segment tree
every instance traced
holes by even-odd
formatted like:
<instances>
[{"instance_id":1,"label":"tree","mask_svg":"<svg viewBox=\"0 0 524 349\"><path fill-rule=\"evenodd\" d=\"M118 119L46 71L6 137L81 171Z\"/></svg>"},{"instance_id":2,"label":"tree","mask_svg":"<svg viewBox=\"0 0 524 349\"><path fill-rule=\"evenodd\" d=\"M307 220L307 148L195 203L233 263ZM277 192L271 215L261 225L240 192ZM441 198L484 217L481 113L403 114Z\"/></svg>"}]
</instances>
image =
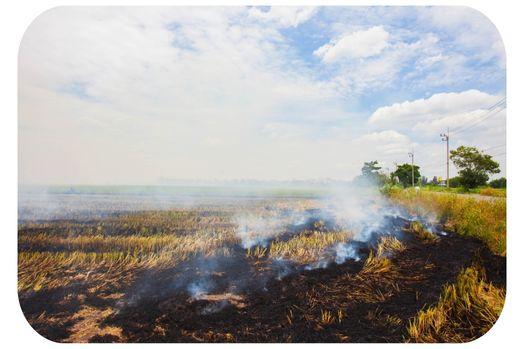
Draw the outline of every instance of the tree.
<instances>
[{"instance_id":1,"label":"tree","mask_svg":"<svg viewBox=\"0 0 524 349\"><path fill-rule=\"evenodd\" d=\"M411 186L412 184L412 165L406 163L401 165L397 165L396 169L393 173L393 175L397 177L399 181L404 187ZM420 177L419 166L415 165L414 164L413 168L415 183L417 183Z\"/></svg>"},{"instance_id":2,"label":"tree","mask_svg":"<svg viewBox=\"0 0 524 349\"><path fill-rule=\"evenodd\" d=\"M374 177L377 173L378 175L380 168L382 167L378 166L378 160L368 162L364 162L364 164L361 170L363 176L368 177Z\"/></svg>"},{"instance_id":3,"label":"tree","mask_svg":"<svg viewBox=\"0 0 524 349\"><path fill-rule=\"evenodd\" d=\"M378 166L378 160L372 160L374 161L364 162L364 165L361 170L362 174L356 178L357 183L365 185L373 184L380 185L384 184L385 180L384 179L384 174L380 173L380 169L383 167Z\"/></svg>"},{"instance_id":4,"label":"tree","mask_svg":"<svg viewBox=\"0 0 524 349\"><path fill-rule=\"evenodd\" d=\"M380 172L381 168L378 164L378 161L374 160L375 161L365 162L361 170L362 174L356 178L356 181L362 183L369 184L384 185L388 180L388 176Z\"/></svg>"},{"instance_id":5,"label":"tree","mask_svg":"<svg viewBox=\"0 0 524 349\"><path fill-rule=\"evenodd\" d=\"M461 186L461 178L457 176L456 176L449 179L449 184L450 188L457 188Z\"/></svg>"},{"instance_id":6,"label":"tree","mask_svg":"<svg viewBox=\"0 0 524 349\"><path fill-rule=\"evenodd\" d=\"M468 189L474 188L483 185L485 185L489 178L489 174L500 173L499 164L493 160L491 156L483 153L474 147L460 146L456 150L452 150L450 158L455 165L459 170L458 174L459 174L461 185Z\"/></svg>"},{"instance_id":7,"label":"tree","mask_svg":"<svg viewBox=\"0 0 524 349\"><path fill-rule=\"evenodd\" d=\"M489 186L493 188L506 188L506 178L504 177L500 177L502 178L495 179L489 182Z\"/></svg>"}]
</instances>

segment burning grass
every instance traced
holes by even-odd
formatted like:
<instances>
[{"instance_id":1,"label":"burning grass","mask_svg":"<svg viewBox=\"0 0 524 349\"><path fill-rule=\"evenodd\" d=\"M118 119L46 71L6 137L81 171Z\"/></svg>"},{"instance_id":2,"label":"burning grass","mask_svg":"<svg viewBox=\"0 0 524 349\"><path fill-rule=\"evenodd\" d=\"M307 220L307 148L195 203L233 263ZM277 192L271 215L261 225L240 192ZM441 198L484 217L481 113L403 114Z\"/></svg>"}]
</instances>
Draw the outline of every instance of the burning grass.
<instances>
[{"instance_id":1,"label":"burning grass","mask_svg":"<svg viewBox=\"0 0 524 349\"><path fill-rule=\"evenodd\" d=\"M425 243L429 244L434 243L438 240L438 237L433 233L427 230L421 222L417 221L412 221L414 222L410 222L409 227L406 228L405 231L412 233L420 240Z\"/></svg>"},{"instance_id":2,"label":"burning grass","mask_svg":"<svg viewBox=\"0 0 524 349\"><path fill-rule=\"evenodd\" d=\"M463 236L473 237L482 240L495 254L506 255L506 198L500 198L489 200L480 200L458 194L446 193L439 193L424 191L392 189L388 194L392 202L403 205L412 213L417 216L433 218L444 225L446 229Z\"/></svg>"},{"instance_id":3,"label":"burning grass","mask_svg":"<svg viewBox=\"0 0 524 349\"><path fill-rule=\"evenodd\" d=\"M352 235L350 232L332 232L306 231L286 241L273 241L269 248L269 256L276 259L285 259L294 261L298 263L307 264L317 261L324 256L327 247L331 247L339 243L343 243L349 240Z\"/></svg>"}]
</instances>

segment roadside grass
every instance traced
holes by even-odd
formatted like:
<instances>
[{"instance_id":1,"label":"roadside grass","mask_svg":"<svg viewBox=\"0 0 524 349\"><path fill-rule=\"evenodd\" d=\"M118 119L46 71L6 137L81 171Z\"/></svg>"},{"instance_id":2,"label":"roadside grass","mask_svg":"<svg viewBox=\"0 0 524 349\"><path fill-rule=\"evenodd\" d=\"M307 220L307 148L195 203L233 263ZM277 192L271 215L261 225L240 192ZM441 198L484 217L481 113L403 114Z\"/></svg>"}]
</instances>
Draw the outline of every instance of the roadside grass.
<instances>
[{"instance_id":1,"label":"roadside grass","mask_svg":"<svg viewBox=\"0 0 524 349\"><path fill-rule=\"evenodd\" d=\"M420 190L391 188L387 193L391 201L403 206L415 215L432 218L443 224L446 229L459 235L477 238L481 240L496 254L505 256L506 252L506 200L502 198L495 200L480 200L451 193L443 194Z\"/></svg>"},{"instance_id":2,"label":"roadside grass","mask_svg":"<svg viewBox=\"0 0 524 349\"><path fill-rule=\"evenodd\" d=\"M496 197L506 197L506 189L498 189L487 187L485 188L481 188L479 189L479 193L480 195Z\"/></svg>"},{"instance_id":3,"label":"roadside grass","mask_svg":"<svg viewBox=\"0 0 524 349\"><path fill-rule=\"evenodd\" d=\"M420 311L407 327L408 337L407 342L468 342L481 336L491 328L499 317L503 307L505 298L505 291L483 280L481 271L475 267L469 267L460 273L455 283L444 286L439 300L436 305Z\"/></svg>"},{"instance_id":4,"label":"roadside grass","mask_svg":"<svg viewBox=\"0 0 524 349\"><path fill-rule=\"evenodd\" d=\"M441 186L431 185L426 185L419 188L424 191L438 192L453 193L464 193L477 194L485 196L498 197L506 197L506 188L499 188L483 187L471 189L467 189L462 187L450 188L445 187Z\"/></svg>"}]
</instances>

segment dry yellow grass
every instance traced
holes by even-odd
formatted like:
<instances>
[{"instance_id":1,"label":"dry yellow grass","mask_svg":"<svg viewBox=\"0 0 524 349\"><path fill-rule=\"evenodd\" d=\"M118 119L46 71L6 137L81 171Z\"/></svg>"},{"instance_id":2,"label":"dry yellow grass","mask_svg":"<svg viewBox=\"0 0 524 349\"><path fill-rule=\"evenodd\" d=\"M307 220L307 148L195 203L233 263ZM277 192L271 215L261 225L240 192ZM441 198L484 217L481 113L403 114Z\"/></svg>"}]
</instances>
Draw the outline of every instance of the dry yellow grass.
<instances>
[{"instance_id":1,"label":"dry yellow grass","mask_svg":"<svg viewBox=\"0 0 524 349\"><path fill-rule=\"evenodd\" d=\"M411 212L418 215L432 217L445 224L448 229L460 235L474 237L484 241L489 248L495 253L501 255L505 255L506 251L506 202L505 198L489 200L480 200L458 194L446 193L438 193L426 191L418 191L410 189L404 190L394 189L389 192L390 199L395 203L403 205Z\"/></svg>"},{"instance_id":2,"label":"dry yellow grass","mask_svg":"<svg viewBox=\"0 0 524 349\"><path fill-rule=\"evenodd\" d=\"M464 270L458 277L455 283L444 287L438 303L434 306L420 312L410 323L408 327L408 341L419 342L466 342L474 339L487 332L497 320L503 308L505 296L505 291L486 282L481 278L481 274L474 266Z\"/></svg>"},{"instance_id":3,"label":"dry yellow grass","mask_svg":"<svg viewBox=\"0 0 524 349\"><path fill-rule=\"evenodd\" d=\"M482 188L479 190L479 194L482 195L486 196L499 197L506 197L506 190L504 189L499 189L488 187L486 188Z\"/></svg>"},{"instance_id":4,"label":"dry yellow grass","mask_svg":"<svg viewBox=\"0 0 524 349\"><path fill-rule=\"evenodd\" d=\"M333 246L338 243L348 241L352 234L349 232L304 232L286 241L273 241L269 247L269 256L273 258L280 258L292 260L299 263L311 263L320 259L325 252L326 248Z\"/></svg>"},{"instance_id":5,"label":"dry yellow grass","mask_svg":"<svg viewBox=\"0 0 524 349\"><path fill-rule=\"evenodd\" d=\"M401 252L405 250L406 246L399 240L396 237L392 236L382 236L377 247L377 254L380 255L384 255L388 253Z\"/></svg>"},{"instance_id":6,"label":"dry yellow grass","mask_svg":"<svg viewBox=\"0 0 524 349\"><path fill-rule=\"evenodd\" d=\"M424 243L434 243L438 240L437 236L426 229L425 228L423 224L417 221L413 221L415 222L411 222L407 231L413 233L420 240Z\"/></svg>"},{"instance_id":7,"label":"dry yellow grass","mask_svg":"<svg viewBox=\"0 0 524 349\"><path fill-rule=\"evenodd\" d=\"M269 250L265 247L259 246L255 246L257 247L249 248L246 251L246 256L249 258L259 259L264 257L267 255L268 251Z\"/></svg>"},{"instance_id":8,"label":"dry yellow grass","mask_svg":"<svg viewBox=\"0 0 524 349\"><path fill-rule=\"evenodd\" d=\"M391 267L391 262L388 258L381 254L378 254L378 252L371 251L368 256L361 271L361 273L367 274L372 273L377 273L388 272Z\"/></svg>"},{"instance_id":9,"label":"dry yellow grass","mask_svg":"<svg viewBox=\"0 0 524 349\"><path fill-rule=\"evenodd\" d=\"M114 273L123 272L134 269L172 266L197 254L208 256L224 252L223 247L235 240L233 236L229 234L201 233L190 235L178 236L172 235L130 236L79 236L68 238L56 237L40 234L33 236L20 236L21 243L37 248L41 246L51 246L59 251L25 251L19 252L18 291L31 290L36 291L63 286L70 282L81 279L86 280L89 276L93 277L101 273Z\"/></svg>"},{"instance_id":10,"label":"dry yellow grass","mask_svg":"<svg viewBox=\"0 0 524 349\"><path fill-rule=\"evenodd\" d=\"M390 271L392 267L391 260L387 257L389 257L394 253L404 251L406 247L401 241L392 236L383 236L379 241L376 251L371 251L368 256L360 273L366 274L375 273L381 273Z\"/></svg>"}]
</instances>

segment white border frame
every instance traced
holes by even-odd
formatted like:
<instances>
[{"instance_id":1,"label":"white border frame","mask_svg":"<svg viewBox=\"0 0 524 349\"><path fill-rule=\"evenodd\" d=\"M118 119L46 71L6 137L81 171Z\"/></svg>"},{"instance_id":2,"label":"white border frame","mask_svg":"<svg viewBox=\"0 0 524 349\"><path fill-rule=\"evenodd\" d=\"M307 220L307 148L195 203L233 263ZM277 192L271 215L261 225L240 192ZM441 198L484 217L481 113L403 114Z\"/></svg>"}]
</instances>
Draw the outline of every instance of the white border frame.
<instances>
[{"instance_id":1,"label":"white border frame","mask_svg":"<svg viewBox=\"0 0 524 349\"><path fill-rule=\"evenodd\" d=\"M0 339L6 348L26 346L53 347L58 345L38 335L29 325L23 315L19 306L16 286L17 282L17 147L18 126L17 121L17 72L18 48L24 32L33 20L41 13L56 6L73 5L219 5L211 1L179 1L157 0L149 2L136 0L88 1L74 0L64 1L42 0L25 0L8 4L4 2L0 15L0 33L3 50L0 56L1 116L0 122L1 160L0 181L2 229L1 274L3 283L0 289L0 326L2 333ZM524 116L522 91L524 91L523 76L523 64L524 60L522 35L523 25L522 13L519 9L519 2L506 2L483 0L453 1L425 1L421 0L407 1L398 0L388 1L265 1L256 0L252 1L220 1L220 5L316 5L320 4L324 6L333 5L452 5L469 6L480 11L490 19L499 30L505 45L507 57L507 143L509 151L507 155L507 172L509 179L508 203L507 276L507 294L505 307L499 320L486 335L467 345L471 347L510 347L519 345L521 322L524 309L524 285L521 271L523 266L521 247L524 242L524 226L519 216L520 208L517 199L523 195L524 180L518 175L524 173L524 165L517 156L519 149L524 149L523 138L521 134ZM71 344L73 348L82 344ZM440 344L437 346L448 346L451 344ZM182 343L183 347L191 345ZM395 346L404 344L391 344ZM155 344L143 344L149 346Z\"/></svg>"}]
</instances>

